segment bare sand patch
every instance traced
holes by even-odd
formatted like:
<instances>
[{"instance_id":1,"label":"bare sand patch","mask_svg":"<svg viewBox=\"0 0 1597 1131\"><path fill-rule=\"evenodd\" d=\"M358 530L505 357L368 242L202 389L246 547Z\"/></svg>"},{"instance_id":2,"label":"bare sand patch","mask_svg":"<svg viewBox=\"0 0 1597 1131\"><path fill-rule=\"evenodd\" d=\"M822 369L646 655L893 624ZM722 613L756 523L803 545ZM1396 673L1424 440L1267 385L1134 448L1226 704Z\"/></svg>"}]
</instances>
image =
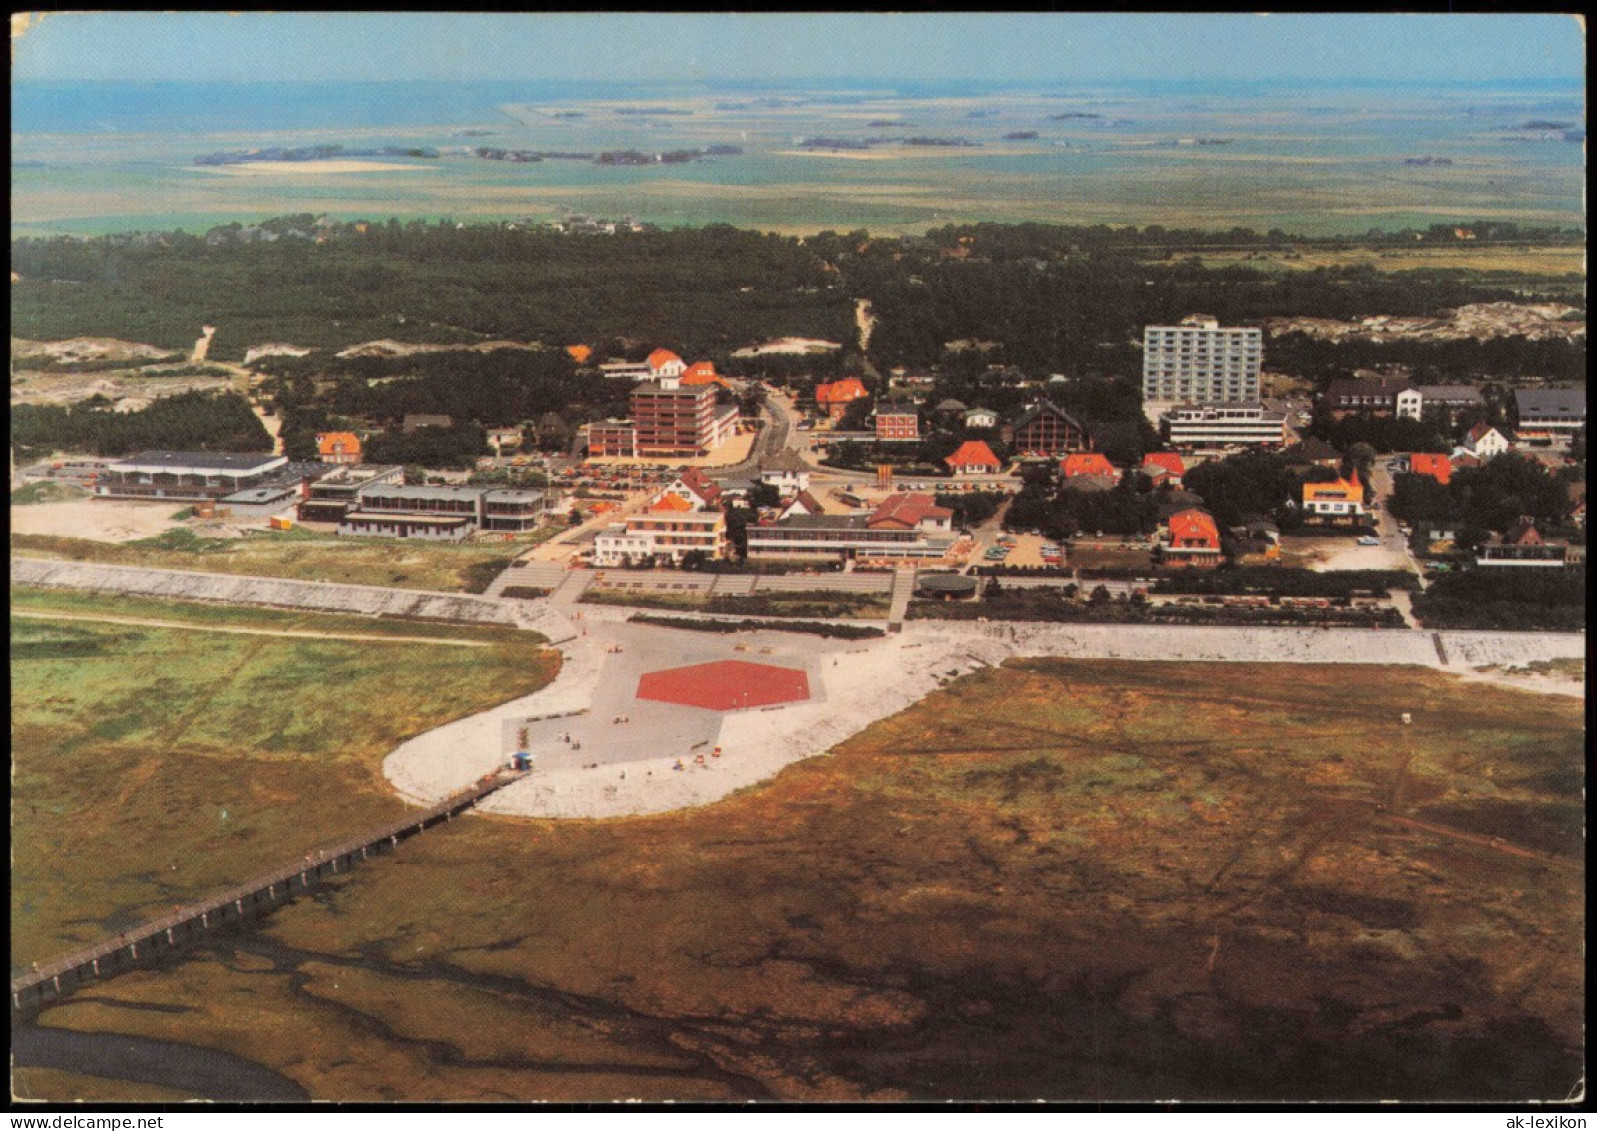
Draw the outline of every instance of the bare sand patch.
<instances>
[{"instance_id":1,"label":"bare sand patch","mask_svg":"<svg viewBox=\"0 0 1597 1131\"><path fill-rule=\"evenodd\" d=\"M81 538L97 541L121 543L154 536L183 524L171 517L189 504L178 500L150 503L85 499L10 508L12 533Z\"/></svg>"}]
</instances>

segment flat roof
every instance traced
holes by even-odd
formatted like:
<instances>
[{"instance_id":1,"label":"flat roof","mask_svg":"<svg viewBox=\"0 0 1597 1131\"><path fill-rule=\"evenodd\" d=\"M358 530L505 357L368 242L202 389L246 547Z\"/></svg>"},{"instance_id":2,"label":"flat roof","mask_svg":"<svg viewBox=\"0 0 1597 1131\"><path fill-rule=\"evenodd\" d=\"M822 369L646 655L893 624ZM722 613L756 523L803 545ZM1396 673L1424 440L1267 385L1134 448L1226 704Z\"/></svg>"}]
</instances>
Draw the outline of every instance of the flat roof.
<instances>
[{"instance_id":1,"label":"flat roof","mask_svg":"<svg viewBox=\"0 0 1597 1131\"><path fill-rule=\"evenodd\" d=\"M777 529L846 530L866 530L867 515L793 515L769 526L750 525L747 530L751 534Z\"/></svg>"},{"instance_id":2,"label":"flat roof","mask_svg":"<svg viewBox=\"0 0 1597 1131\"><path fill-rule=\"evenodd\" d=\"M452 525L471 524L471 519L466 516L442 516L387 512L373 512L351 511L342 518L344 522L363 521L377 523L393 523L400 522L414 524Z\"/></svg>"},{"instance_id":3,"label":"flat roof","mask_svg":"<svg viewBox=\"0 0 1597 1131\"><path fill-rule=\"evenodd\" d=\"M492 489L487 491L485 497L488 502L529 502L541 499L545 494L541 491L528 489Z\"/></svg>"},{"instance_id":4,"label":"flat roof","mask_svg":"<svg viewBox=\"0 0 1597 1131\"><path fill-rule=\"evenodd\" d=\"M388 484L377 484L360 491L360 498L382 497L417 500L476 500L486 493L484 488L477 487L425 486L404 486Z\"/></svg>"},{"instance_id":5,"label":"flat roof","mask_svg":"<svg viewBox=\"0 0 1597 1131\"><path fill-rule=\"evenodd\" d=\"M217 501L222 503L251 504L262 504L297 494L297 487L293 485L277 485L247 489L230 494Z\"/></svg>"},{"instance_id":6,"label":"flat roof","mask_svg":"<svg viewBox=\"0 0 1597 1131\"><path fill-rule=\"evenodd\" d=\"M201 471L239 474L268 471L288 464L287 458L269 453L228 453L181 451L145 451L110 464L110 469L116 471Z\"/></svg>"}]
</instances>

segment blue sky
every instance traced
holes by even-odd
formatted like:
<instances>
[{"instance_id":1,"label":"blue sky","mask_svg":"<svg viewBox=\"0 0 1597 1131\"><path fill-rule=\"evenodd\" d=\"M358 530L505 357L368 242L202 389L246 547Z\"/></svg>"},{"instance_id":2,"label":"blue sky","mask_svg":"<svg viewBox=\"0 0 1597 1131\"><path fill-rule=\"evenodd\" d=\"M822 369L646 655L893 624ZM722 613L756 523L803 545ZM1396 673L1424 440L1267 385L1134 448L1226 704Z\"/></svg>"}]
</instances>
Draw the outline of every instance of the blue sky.
<instances>
[{"instance_id":1,"label":"blue sky","mask_svg":"<svg viewBox=\"0 0 1597 1131\"><path fill-rule=\"evenodd\" d=\"M840 13L800 15L661 14L471 15L411 13L122 13L52 13L13 35L13 76L18 79L202 80L207 81L430 79L443 80L785 80L798 79L971 80L1064 83L1128 79L1352 79L1382 81L1581 80L1584 72L1583 30L1570 16L1337 14L1326 15L988 14L958 13L887 15Z\"/></svg>"}]
</instances>

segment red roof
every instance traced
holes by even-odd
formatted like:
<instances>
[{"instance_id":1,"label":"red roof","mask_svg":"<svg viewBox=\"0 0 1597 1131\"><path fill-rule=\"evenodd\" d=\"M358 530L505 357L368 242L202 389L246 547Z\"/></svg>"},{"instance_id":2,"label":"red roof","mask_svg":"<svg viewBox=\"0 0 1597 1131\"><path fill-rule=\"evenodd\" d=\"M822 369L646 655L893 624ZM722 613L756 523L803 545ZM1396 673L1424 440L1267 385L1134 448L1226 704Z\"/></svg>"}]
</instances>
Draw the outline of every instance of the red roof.
<instances>
[{"instance_id":1,"label":"red roof","mask_svg":"<svg viewBox=\"0 0 1597 1131\"><path fill-rule=\"evenodd\" d=\"M1168 520L1172 546L1180 548L1191 548L1195 546L1219 549L1220 541L1219 531L1213 518L1208 512L1195 508L1173 513Z\"/></svg>"},{"instance_id":2,"label":"red roof","mask_svg":"<svg viewBox=\"0 0 1597 1131\"><path fill-rule=\"evenodd\" d=\"M1424 453L1414 453L1409 459L1409 469L1411 473L1431 476L1440 484L1447 485L1451 478L1452 462L1446 454Z\"/></svg>"},{"instance_id":3,"label":"red roof","mask_svg":"<svg viewBox=\"0 0 1597 1131\"><path fill-rule=\"evenodd\" d=\"M817 404L844 403L867 396L868 392L857 377L848 377L838 381L817 386L815 393Z\"/></svg>"},{"instance_id":4,"label":"red roof","mask_svg":"<svg viewBox=\"0 0 1597 1131\"><path fill-rule=\"evenodd\" d=\"M349 432L330 432L317 435L319 455L332 455L349 454L358 456L361 452L361 443L359 437Z\"/></svg>"},{"instance_id":5,"label":"red roof","mask_svg":"<svg viewBox=\"0 0 1597 1131\"><path fill-rule=\"evenodd\" d=\"M1356 469L1347 478L1324 482L1305 482L1302 486L1304 501L1349 501L1363 503L1363 488L1359 480Z\"/></svg>"},{"instance_id":6,"label":"red roof","mask_svg":"<svg viewBox=\"0 0 1597 1131\"><path fill-rule=\"evenodd\" d=\"M1116 469L1103 454L1095 452L1071 453L1062 462L1061 467L1063 475L1068 478L1080 475L1097 475L1116 476Z\"/></svg>"},{"instance_id":7,"label":"red roof","mask_svg":"<svg viewBox=\"0 0 1597 1131\"><path fill-rule=\"evenodd\" d=\"M953 511L937 506L932 496L925 494L897 493L888 497L875 509L867 520L867 527L891 526L902 529L913 529L926 519L944 519L952 517Z\"/></svg>"},{"instance_id":8,"label":"red roof","mask_svg":"<svg viewBox=\"0 0 1597 1131\"><path fill-rule=\"evenodd\" d=\"M662 348L654 351L645 359L651 369L658 370L670 363L681 362L681 358L673 352Z\"/></svg>"},{"instance_id":9,"label":"red roof","mask_svg":"<svg viewBox=\"0 0 1597 1131\"><path fill-rule=\"evenodd\" d=\"M1151 472L1156 471L1162 471L1178 478L1184 476L1185 470L1184 464L1180 456L1173 452L1156 452L1145 455L1143 462L1143 467Z\"/></svg>"},{"instance_id":10,"label":"red roof","mask_svg":"<svg viewBox=\"0 0 1597 1131\"><path fill-rule=\"evenodd\" d=\"M722 382L712 362L702 361L693 364L686 369L682 376L683 383L687 385L717 383Z\"/></svg>"},{"instance_id":11,"label":"red roof","mask_svg":"<svg viewBox=\"0 0 1597 1131\"><path fill-rule=\"evenodd\" d=\"M690 467L683 470L679 477L681 483L707 504L713 504L719 497L721 493L720 487L706 476L702 470L696 467Z\"/></svg>"},{"instance_id":12,"label":"red roof","mask_svg":"<svg viewBox=\"0 0 1597 1131\"><path fill-rule=\"evenodd\" d=\"M1001 468L1002 464L991 450L988 444L979 440L967 440L944 461L951 467L985 466Z\"/></svg>"},{"instance_id":13,"label":"red roof","mask_svg":"<svg viewBox=\"0 0 1597 1131\"><path fill-rule=\"evenodd\" d=\"M667 492L648 508L651 513L661 513L690 511L694 509L693 504L684 499L679 495Z\"/></svg>"}]
</instances>

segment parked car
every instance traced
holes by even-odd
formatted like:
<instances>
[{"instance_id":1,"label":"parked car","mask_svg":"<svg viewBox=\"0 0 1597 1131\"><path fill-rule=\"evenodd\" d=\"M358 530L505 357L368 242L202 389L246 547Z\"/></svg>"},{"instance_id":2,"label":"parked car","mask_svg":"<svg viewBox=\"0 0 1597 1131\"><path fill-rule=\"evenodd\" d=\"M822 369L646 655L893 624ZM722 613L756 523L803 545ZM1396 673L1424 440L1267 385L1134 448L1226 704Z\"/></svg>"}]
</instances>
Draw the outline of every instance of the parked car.
<instances>
[{"instance_id":1,"label":"parked car","mask_svg":"<svg viewBox=\"0 0 1597 1131\"><path fill-rule=\"evenodd\" d=\"M1381 544L1380 539L1373 536L1364 536L1357 539L1358 544L1362 546L1377 546Z\"/></svg>"}]
</instances>

